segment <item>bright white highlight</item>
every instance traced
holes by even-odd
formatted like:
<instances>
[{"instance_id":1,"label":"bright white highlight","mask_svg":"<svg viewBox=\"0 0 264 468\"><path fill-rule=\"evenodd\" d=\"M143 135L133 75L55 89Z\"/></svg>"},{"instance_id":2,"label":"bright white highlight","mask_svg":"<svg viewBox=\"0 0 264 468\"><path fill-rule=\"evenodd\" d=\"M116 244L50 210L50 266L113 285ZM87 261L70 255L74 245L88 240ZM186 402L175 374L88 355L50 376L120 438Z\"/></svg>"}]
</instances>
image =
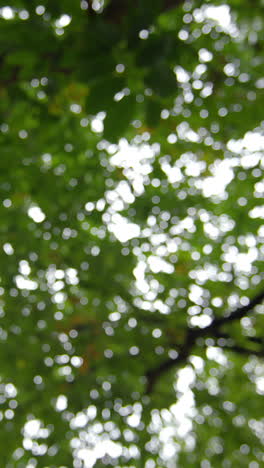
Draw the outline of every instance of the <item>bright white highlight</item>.
<instances>
[{"instance_id":1,"label":"bright white highlight","mask_svg":"<svg viewBox=\"0 0 264 468\"><path fill-rule=\"evenodd\" d=\"M4 252L8 255L12 255L14 252L14 250L11 244L10 243L6 243L3 246L3 248Z\"/></svg>"},{"instance_id":2,"label":"bright white highlight","mask_svg":"<svg viewBox=\"0 0 264 468\"><path fill-rule=\"evenodd\" d=\"M176 419L177 425L177 434L181 437L185 437L189 433L192 428L192 424L191 419L193 415L194 405L194 397L190 387L195 381L195 372L190 366L186 366L186 367L180 370L178 374L177 382L175 388L181 395L178 400L176 404L172 405L171 410Z\"/></svg>"},{"instance_id":3,"label":"bright white highlight","mask_svg":"<svg viewBox=\"0 0 264 468\"><path fill-rule=\"evenodd\" d=\"M228 149L234 152L239 154L243 150L249 150L252 152L259 151L263 151L264 149L264 136L257 132L247 132L244 137L243 139L235 140L230 140L228 143Z\"/></svg>"},{"instance_id":4,"label":"bright white highlight","mask_svg":"<svg viewBox=\"0 0 264 468\"><path fill-rule=\"evenodd\" d=\"M15 278L16 284L19 289L31 290L35 290L39 287L38 286L37 282L31 280L22 276L23 275L17 275Z\"/></svg>"},{"instance_id":5,"label":"bright white highlight","mask_svg":"<svg viewBox=\"0 0 264 468\"><path fill-rule=\"evenodd\" d=\"M28 216L32 218L34 222L39 223L43 222L46 217L42 210L37 206L33 206L28 209Z\"/></svg>"},{"instance_id":6,"label":"bright white highlight","mask_svg":"<svg viewBox=\"0 0 264 468\"><path fill-rule=\"evenodd\" d=\"M40 421L35 419L34 419L27 422L24 427L25 436L31 438L35 437L38 435L41 425Z\"/></svg>"},{"instance_id":7,"label":"bright white highlight","mask_svg":"<svg viewBox=\"0 0 264 468\"><path fill-rule=\"evenodd\" d=\"M0 15L6 20L8 20L14 18L14 14L13 9L8 6L6 6L0 9Z\"/></svg>"},{"instance_id":8,"label":"bright white highlight","mask_svg":"<svg viewBox=\"0 0 264 468\"><path fill-rule=\"evenodd\" d=\"M152 167L151 163L154 156L159 153L159 145L155 144L151 146L146 144L143 144L139 146L130 145L125 139L121 139L119 143L119 149L110 159L111 164L124 169L124 174L130 182L136 195L141 195L144 191L144 183L149 175L152 171Z\"/></svg>"},{"instance_id":9,"label":"bright white highlight","mask_svg":"<svg viewBox=\"0 0 264 468\"><path fill-rule=\"evenodd\" d=\"M67 27L69 25L71 21L71 17L69 15L65 14L64 14L55 22L56 26L56 27L61 28Z\"/></svg>"},{"instance_id":10,"label":"bright white highlight","mask_svg":"<svg viewBox=\"0 0 264 468\"><path fill-rule=\"evenodd\" d=\"M229 160L224 160L217 163L213 169L213 176L205 178L202 184L202 190L205 197L218 196L223 196L225 190L227 186L231 181L233 179L234 175L232 168L232 162Z\"/></svg>"},{"instance_id":11,"label":"bright white highlight","mask_svg":"<svg viewBox=\"0 0 264 468\"><path fill-rule=\"evenodd\" d=\"M98 118L94 118L91 123L91 128L94 133L99 133L103 132L104 128L104 125L102 119Z\"/></svg>"},{"instance_id":12,"label":"bright white highlight","mask_svg":"<svg viewBox=\"0 0 264 468\"><path fill-rule=\"evenodd\" d=\"M85 448L80 449L77 454L78 458L82 460L85 468L89 468L93 467L97 460L103 457L107 454L111 457L116 458L120 457L122 454L122 448L121 444L113 442L110 440L103 440L99 441L93 449Z\"/></svg>"},{"instance_id":13,"label":"bright white highlight","mask_svg":"<svg viewBox=\"0 0 264 468\"><path fill-rule=\"evenodd\" d=\"M113 233L117 239L121 242L125 242L131 239L138 237L140 234L140 229L138 225L133 223L129 223L127 219L116 213L112 217L112 221L108 226L109 231Z\"/></svg>"},{"instance_id":14,"label":"bright white highlight","mask_svg":"<svg viewBox=\"0 0 264 468\"><path fill-rule=\"evenodd\" d=\"M229 6L225 5L220 5L222 6L209 6L205 7L205 9L204 14L206 18L211 19L219 24L223 29L227 31L230 29L231 23L231 19L230 10Z\"/></svg>"},{"instance_id":15,"label":"bright white highlight","mask_svg":"<svg viewBox=\"0 0 264 468\"><path fill-rule=\"evenodd\" d=\"M169 263L157 256L153 255L151 255L148 259L148 263L149 265L151 270L155 273L164 272L170 274L174 272L174 267Z\"/></svg>"},{"instance_id":16,"label":"bright white highlight","mask_svg":"<svg viewBox=\"0 0 264 468\"><path fill-rule=\"evenodd\" d=\"M66 409L68 405L68 401L66 396L64 395L59 395L56 402L56 406L55 406L57 411L62 411Z\"/></svg>"}]
</instances>

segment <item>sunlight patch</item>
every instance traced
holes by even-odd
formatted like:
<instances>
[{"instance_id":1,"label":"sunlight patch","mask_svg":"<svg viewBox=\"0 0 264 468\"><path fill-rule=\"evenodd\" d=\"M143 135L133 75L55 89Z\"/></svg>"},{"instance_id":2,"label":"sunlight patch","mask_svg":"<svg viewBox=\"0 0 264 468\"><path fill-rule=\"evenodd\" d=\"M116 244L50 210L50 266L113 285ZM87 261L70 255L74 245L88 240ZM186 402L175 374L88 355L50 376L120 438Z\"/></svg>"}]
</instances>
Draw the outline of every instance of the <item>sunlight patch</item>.
<instances>
[{"instance_id":1,"label":"sunlight patch","mask_svg":"<svg viewBox=\"0 0 264 468\"><path fill-rule=\"evenodd\" d=\"M38 287L38 283L35 281L29 280L29 279L24 277L21 275L17 275L15 278L16 284L19 289L32 290L36 290Z\"/></svg>"},{"instance_id":2,"label":"sunlight patch","mask_svg":"<svg viewBox=\"0 0 264 468\"><path fill-rule=\"evenodd\" d=\"M46 217L41 208L35 205L36 206L31 206L28 210L28 216L32 218L34 222L39 223L43 222Z\"/></svg>"},{"instance_id":3,"label":"sunlight patch","mask_svg":"<svg viewBox=\"0 0 264 468\"><path fill-rule=\"evenodd\" d=\"M65 14L63 14L55 23L57 28L63 28L69 25L71 21L71 17L69 15Z\"/></svg>"},{"instance_id":4,"label":"sunlight patch","mask_svg":"<svg viewBox=\"0 0 264 468\"><path fill-rule=\"evenodd\" d=\"M228 185L234 178L234 173L232 169L232 165L229 160L224 160L215 165L212 171L214 176L207 177L203 180L202 185L202 190L205 197L209 198L213 196L218 196L222 198L224 194L225 190Z\"/></svg>"},{"instance_id":5,"label":"sunlight patch","mask_svg":"<svg viewBox=\"0 0 264 468\"><path fill-rule=\"evenodd\" d=\"M121 242L126 242L134 238L139 237L140 233L140 228L137 224L133 223L130 223L127 219L116 213L112 217L112 222L109 223L108 227L109 231L113 233L117 239Z\"/></svg>"},{"instance_id":6,"label":"sunlight patch","mask_svg":"<svg viewBox=\"0 0 264 468\"><path fill-rule=\"evenodd\" d=\"M157 256L151 255L148 259L148 263L151 270L155 273L164 272L170 274L174 272L174 267L169 263Z\"/></svg>"},{"instance_id":7,"label":"sunlight patch","mask_svg":"<svg viewBox=\"0 0 264 468\"><path fill-rule=\"evenodd\" d=\"M0 13L1 17L5 19L6 20L8 20L14 18L14 12L12 8L8 6L6 6L0 9Z\"/></svg>"}]
</instances>

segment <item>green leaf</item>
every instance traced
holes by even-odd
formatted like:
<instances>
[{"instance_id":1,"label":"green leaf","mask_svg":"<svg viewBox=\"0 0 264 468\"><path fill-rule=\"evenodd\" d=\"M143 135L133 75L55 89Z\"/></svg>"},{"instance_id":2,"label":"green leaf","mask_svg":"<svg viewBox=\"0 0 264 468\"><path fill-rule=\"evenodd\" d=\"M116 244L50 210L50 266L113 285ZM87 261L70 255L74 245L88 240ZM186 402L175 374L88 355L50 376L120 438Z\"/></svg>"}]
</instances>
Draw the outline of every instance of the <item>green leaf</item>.
<instances>
[{"instance_id":1,"label":"green leaf","mask_svg":"<svg viewBox=\"0 0 264 468\"><path fill-rule=\"evenodd\" d=\"M146 122L147 126L151 128L156 127L159 125L161 117L162 106L161 105L158 101L152 98L149 98L146 102Z\"/></svg>"},{"instance_id":2,"label":"green leaf","mask_svg":"<svg viewBox=\"0 0 264 468\"><path fill-rule=\"evenodd\" d=\"M112 106L108 110L106 117L104 121L104 136L107 140L112 141L117 141L124 133L128 129L129 125L135 116L136 106L136 101L133 95L123 97L119 102L114 102Z\"/></svg>"},{"instance_id":3,"label":"green leaf","mask_svg":"<svg viewBox=\"0 0 264 468\"><path fill-rule=\"evenodd\" d=\"M86 100L86 109L89 114L94 114L100 112L98 111L106 110L113 105L114 97L116 93L121 91L124 86L124 79L119 77L107 77L97 81L94 86L91 86L89 90L89 94Z\"/></svg>"},{"instance_id":4,"label":"green leaf","mask_svg":"<svg viewBox=\"0 0 264 468\"><path fill-rule=\"evenodd\" d=\"M177 92L177 85L176 78L174 73L167 64L163 62L156 65L151 68L148 73L145 80L147 86L151 88L156 93L160 96L163 97L175 96Z\"/></svg>"}]
</instances>

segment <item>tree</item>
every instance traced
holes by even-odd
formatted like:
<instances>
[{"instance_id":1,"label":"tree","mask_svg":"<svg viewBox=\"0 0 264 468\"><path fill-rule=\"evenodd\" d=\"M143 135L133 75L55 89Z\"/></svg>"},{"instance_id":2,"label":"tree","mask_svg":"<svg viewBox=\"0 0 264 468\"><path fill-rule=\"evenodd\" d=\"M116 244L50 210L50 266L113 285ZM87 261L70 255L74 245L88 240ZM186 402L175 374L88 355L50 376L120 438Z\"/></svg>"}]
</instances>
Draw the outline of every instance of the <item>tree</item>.
<instances>
[{"instance_id":1,"label":"tree","mask_svg":"<svg viewBox=\"0 0 264 468\"><path fill-rule=\"evenodd\" d=\"M263 1L229 0L227 5L219 2L169 0L69 2L16 0L0 8L1 206L1 327L0 416L1 466L6 467L164 467L260 467L263 461L263 303L263 187Z\"/></svg>"}]
</instances>

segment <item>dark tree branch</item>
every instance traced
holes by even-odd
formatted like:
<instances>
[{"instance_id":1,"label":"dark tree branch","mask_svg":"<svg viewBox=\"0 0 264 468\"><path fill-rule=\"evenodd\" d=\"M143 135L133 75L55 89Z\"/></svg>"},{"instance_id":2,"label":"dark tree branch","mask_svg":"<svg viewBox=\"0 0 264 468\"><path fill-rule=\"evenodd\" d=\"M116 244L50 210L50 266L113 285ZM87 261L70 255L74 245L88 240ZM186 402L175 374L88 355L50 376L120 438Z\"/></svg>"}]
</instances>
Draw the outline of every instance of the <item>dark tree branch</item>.
<instances>
[{"instance_id":1,"label":"dark tree branch","mask_svg":"<svg viewBox=\"0 0 264 468\"><path fill-rule=\"evenodd\" d=\"M255 343L261 344L264 345L264 338L256 337L254 336L250 337L252 336L248 336L247 339L252 342Z\"/></svg>"},{"instance_id":2,"label":"dark tree branch","mask_svg":"<svg viewBox=\"0 0 264 468\"><path fill-rule=\"evenodd\" d=\"M170 358L165 361L158 366L149 370L146 374L147 381L146 394L152 393L154 387L157 381L163 374L167 372L172 368L184 363L185 363L190 353L192 346L191 342L187 339L181 350L178 355L175 359Z\"/></svg>"},{"instance_id":3,"label":"dark tree branch","mask_svg":"<svg viewBox=\"0 0 264 468\"><path fill-rule=\"evenodd\" d=\"M154 385L161 376L172 368L186 362L197 339L198 338L210 335L211 333L213 337L220 336L219 328L224 325L240 319L247 315L247 313L252 312L255 306L262 303L264 299L264 290L256 296L246 305L238 308L225 317L217 318L214 319L211 324L204 328L192 328L187 329L186 339L184 344L182 346L176 359L169 358L158 366L151 369L146 373L147 383L146 393L149 394L153 391ZM234 346L224 348L226 349L230 349L246 354L254 354L263 356L263 351L259 351L255 352L250 350L246 350L239 346L234 345Z\"/></svg>"},{"instance_id":4,"label":"dark tree branch","mask_svg":"<svg viewBox=\"0 0 264 468\"><path fill-rule=\"evenodd\" d=\"M264 349L258 350L254 350L246 348L243 347L238 345L233 345L235 346L229 346L222 348L228 351L230 351L238 353L242 355L248 355L246 356L254 355L258 357L264 357Z\"/></svg>"},{"instance_id":5,"label":"dark tree branch","mask_svg":"<svg viewBox=\"0 0 264 468\"><path fill-rule=\"evenodd\" d=\"M261 304L264 299L264 291L262 291L256 296L246 305L238 308L234 311L223 317L219 318L215 318L210 325L209 325L203 329L203 331L206 336L208 332L212 330L217 329L222 326L229 323L240 319L247 315L247 313L252 312L255 306L259 304ZM200 337L202 335L198 333Z\"/></svg>"},{"instance_id":6,"label":"dark tree branch","mask_svg":"<svg viewBox=\"0 0 264 468\"><path fill-rule=\"evenodd\" d=\"M227 333L217 329L215 330L214 331L214 338L223 338L230 341L231 339L232 343L234 340L231 335ZM249 336L245 335L244 338L246 338L248 342L256 343L260 345L264 345L264 338L253 336ZM225 345L222 346L225 347Z\"/></svg>"}]
</instances>

